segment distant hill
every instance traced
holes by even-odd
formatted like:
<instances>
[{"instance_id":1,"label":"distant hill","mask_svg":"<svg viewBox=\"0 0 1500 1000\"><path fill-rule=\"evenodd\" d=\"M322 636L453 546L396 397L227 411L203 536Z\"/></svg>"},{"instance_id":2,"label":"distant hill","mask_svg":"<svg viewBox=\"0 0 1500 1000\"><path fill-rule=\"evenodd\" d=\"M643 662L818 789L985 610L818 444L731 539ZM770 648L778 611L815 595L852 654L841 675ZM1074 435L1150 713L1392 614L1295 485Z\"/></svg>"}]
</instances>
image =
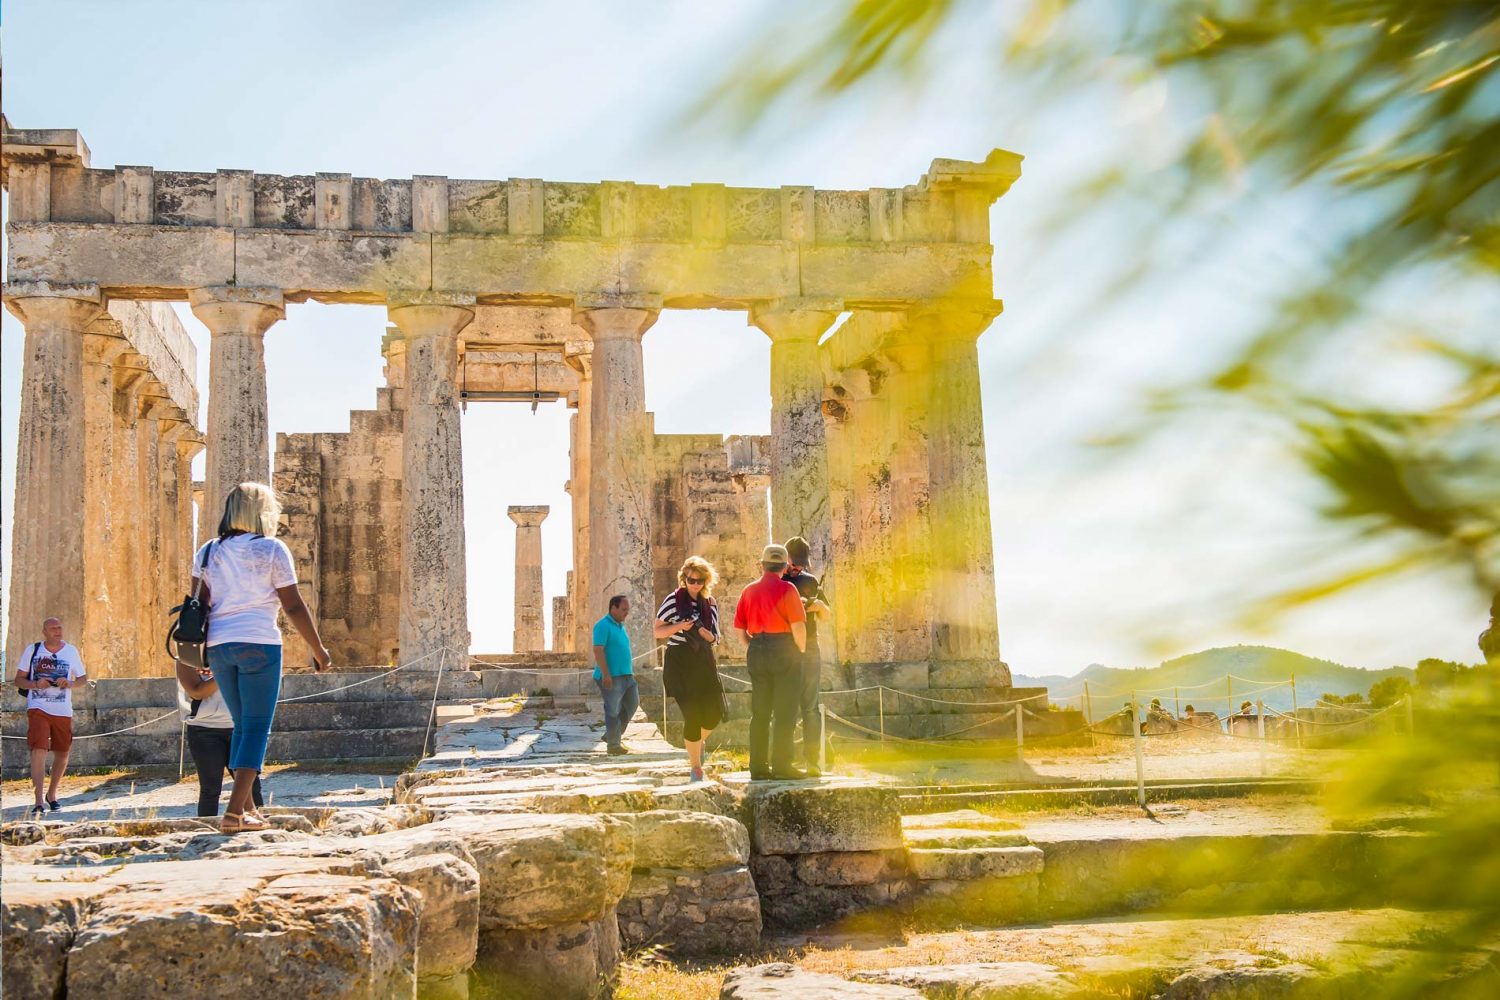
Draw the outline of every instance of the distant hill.
<instances>
[{"instance_id":1,"label":"distant hill","mask_svg":"<svg viewBox=\"0 0 1500 1000\"><path fill-rule=\"evenodd\" d=\"M1415 671L1402 667L1373 670L1354 668L1272 647L1242 645L1195 652L1148 668L1111 668L1095 663L1073 677L1014 675L1016 686L1047 687L1054 702L1077 701L1086 680L1096 717L1116 711L1135 689L1143 702L1159 697L1169 712L1173 707L1173 688L1177 687L1180 704L1223 714L1230 689L1224 682L1225 674L1233 675L1232 687L1235 708L1241 700L1260 698L1269 706L1283 712L1292 708L1292 693L1289 685L1256 692L1263 684L1295 676L1298 705L1308 706L1326 692L1342 695L1367 692L1374 682L1396 674L1412 680Z\"/></svg>"}]
</instances>

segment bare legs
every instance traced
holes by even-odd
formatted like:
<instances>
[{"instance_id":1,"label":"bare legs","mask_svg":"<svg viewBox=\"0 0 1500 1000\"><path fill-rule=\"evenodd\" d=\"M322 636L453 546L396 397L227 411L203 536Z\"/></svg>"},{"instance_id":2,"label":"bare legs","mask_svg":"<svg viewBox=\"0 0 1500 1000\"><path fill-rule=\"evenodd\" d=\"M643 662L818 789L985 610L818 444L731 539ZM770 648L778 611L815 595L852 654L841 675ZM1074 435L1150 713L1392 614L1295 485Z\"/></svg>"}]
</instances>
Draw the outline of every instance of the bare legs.
<instances>
[{"instance_id":1,"label":"bare legs","mask_svg":"<svg viewBox=\"0 0 1500 1000\"><path fill-rule=\"evenodd\" d=\"M707 737L711 731L704 728L699 739L695 741L684 740L684 745L687 752L691 770L695 779L702 776L704 750Z\"/></svg>"},{"instance_id":2,"label":"bare legs","mask_svg":"<svg viewBox=\"0 0 1500 1000\"><path fill-rule=\"evenodd\" d=\"M226 815L238 816L252 810L252 794L258 771L252 768L238 768L233 771L234 779L229 801L225 810Z\"/></svg>"},{"instance_id":3,"label":"bare legs","mask_svg":"<svg viewBox=\"0 0 1500 1000\"><path fill-rule=\"evenodd\" d=\"M68 763L69 751L54 752L50 782L46 782L46 756L49 751L32 748L30 752L30 767L37 807L45 807L47 803L58 799L60 784ZM47 787L47 794L44 799L43 793L44 783Z\"/></svg>"}]
</instances>

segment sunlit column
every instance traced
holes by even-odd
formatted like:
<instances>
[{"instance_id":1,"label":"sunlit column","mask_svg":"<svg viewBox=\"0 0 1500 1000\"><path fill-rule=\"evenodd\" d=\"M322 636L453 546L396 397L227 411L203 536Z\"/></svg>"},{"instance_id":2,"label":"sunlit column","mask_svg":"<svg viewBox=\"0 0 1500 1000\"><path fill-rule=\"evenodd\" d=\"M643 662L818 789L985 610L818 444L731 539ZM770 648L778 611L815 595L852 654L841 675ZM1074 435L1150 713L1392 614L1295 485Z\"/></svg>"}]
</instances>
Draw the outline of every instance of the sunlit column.
<instances>
[{"instance_id":1,"label":"sunlit column","mask_svg":"<svg viewBox=\"0 0 1500 1000\"><path fill-rule=\"evenodd\" d=\"M536 506L510 506L506 513L516 525L515 552L513 651L518 653L545 650L545 626L543 600L542 545L540 527L550 511L548 505Z\"/></svg>"}]
</instances>

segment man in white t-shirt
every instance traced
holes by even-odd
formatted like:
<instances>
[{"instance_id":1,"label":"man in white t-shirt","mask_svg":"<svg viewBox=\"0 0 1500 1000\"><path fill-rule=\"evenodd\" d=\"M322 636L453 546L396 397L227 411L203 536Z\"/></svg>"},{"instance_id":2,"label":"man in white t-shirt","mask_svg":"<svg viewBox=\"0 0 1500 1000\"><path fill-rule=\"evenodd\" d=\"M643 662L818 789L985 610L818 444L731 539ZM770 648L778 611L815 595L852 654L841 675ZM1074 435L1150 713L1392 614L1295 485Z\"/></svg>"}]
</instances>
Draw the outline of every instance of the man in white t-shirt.
<instances>
[{"instance_id":1,"label":"man in white t-shirt","mask_svg":"<svg viewBox=\"0 0 1500 1000\"><path fill-rule=\"evenodd\" d=\"M72 738L72 689L87 681L79 650L63 640L63 624L59 618L49 617L42 624L43 640L24 647L15 675L16 685L27 692L28 743L35 798L34 816L44 815L49 807L53 812L61 808L58 799L59 785L66 770ZM53 753L53 766L45 800L43 793L46 756L49 750Z\"/></svg>"}]
</instances>

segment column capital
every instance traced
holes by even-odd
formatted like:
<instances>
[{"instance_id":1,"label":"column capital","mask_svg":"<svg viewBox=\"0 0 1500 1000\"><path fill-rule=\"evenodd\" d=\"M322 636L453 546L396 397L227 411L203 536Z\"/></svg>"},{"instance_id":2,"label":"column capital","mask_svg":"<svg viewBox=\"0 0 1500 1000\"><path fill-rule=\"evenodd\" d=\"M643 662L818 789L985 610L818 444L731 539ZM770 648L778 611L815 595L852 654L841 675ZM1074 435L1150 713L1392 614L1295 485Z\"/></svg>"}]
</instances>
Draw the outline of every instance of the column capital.
<instances>
[{"instance_id":1,"label":"column capital","mask_svg":"<svg viewBox=\"0 0 1500 1000\"><path fill-rule=\"evenodd\" d=\"M90 324L105 314L105 298L97 284L54 283L42 281L9 283L4 286L3 295L5 306L24 324L38 324L82 331Z\"/></svg>"},{"instance_id":2,"label":"column capital","mask_svg":"<svg viewBox=\"0 0 1500 1000\"><path fill-rule=\"evenodd\" d=\"M1003 301L996 299L976 299L964 298L925 301L913 304L907 311L907 321L914 334L933 341L977 339L1003 310Z\"/></svg>"},{"instance_id":3,"label":"column capital","mask_svg":"<svg viewBox=\"0 0 1500 1000\"><path fill-rule=\"evenodd\" d=\"M147 419L175 419L172 415L174 411L180 412L170 398L164 395L151 394L143 391L137 397L138 412L140 417Z\"/></svg>"},{"instance_id":4,"label":"column capital","mask_svg":"<svg viewBox=\"0 0 1500 1000\"><path fill-rule=\"evenodd\" d=\"M92 329L85 333L84 346L84 357L85 363L112 367L132 349L129 342L117 333L107 333Z\"/></svg>"},{"instance_id":5,"label":"column capital","mask_svg":"<svg viewBox=\"0 0 1500 1000\"><path fill-rule=\"evenodd\" d=\"M798 297L769 301L752 307L748 314L748 324L760 329L775 343L802 341L816 342L834 323L843 310L843 301L835 299Z\"/></svg>"},{"instance_id":6,"label":"column capital","mask_svg":"<svg viewBox=\"0 0 1500 1000\"><path fill-rule=\"evenodd\" d=\"M388 319L400 330L402 340L424 337L455 337L474 320L476 299L472 294L423 291L393 292L387 296ZM391 347L396 347L393 339Z\"/></svg>"},{"instance_id":7,"label":"column capital","mask_svg":"<svg viewBox=\"0 0 1500 1000\"><path fill-rule=\"evenodd\" d=\"M588 305L582 303L590 300L580 300L574 311L575 323L587 330L595 342L603 340L640 340L656 321L659 315L660 306L659 301L655 307L610 304Z\"/></svg>"},{"instance_id":8,"label":"column capital","mask_svg":"<svg viewBox=\"0 0 1500 1000\"><path fill-rule=\"evenodd\" d=\"M227 286L198 287L189 291L189 302L192 312L209 330L212 335L263 336L270 326L285 317L285 304L283 292L279 288Z\"/></svg>"},{"instance_id":9,"label":"column capital","mask_svg":"<svg viewBox=\"0 0 1500 1000\"><path fill-rule=\"evenodd\" d=\"M579 373L580 377L585 380L590 379L592 372L592 363L593 341L578 339L566 341L563 355L565 363Z\"/></svg>"},{"instance_id":10,"label":"column capital","mask_svg":"<svg viewBox=\"0 0 1500 1000\"><path fill-rule=\"evenodd\" d=\"M550 512L550 507L545 505L508 506L507 513L511 520L519 527L532 527L539 526L546 518Z\"/></svg>"}]
</instances>

